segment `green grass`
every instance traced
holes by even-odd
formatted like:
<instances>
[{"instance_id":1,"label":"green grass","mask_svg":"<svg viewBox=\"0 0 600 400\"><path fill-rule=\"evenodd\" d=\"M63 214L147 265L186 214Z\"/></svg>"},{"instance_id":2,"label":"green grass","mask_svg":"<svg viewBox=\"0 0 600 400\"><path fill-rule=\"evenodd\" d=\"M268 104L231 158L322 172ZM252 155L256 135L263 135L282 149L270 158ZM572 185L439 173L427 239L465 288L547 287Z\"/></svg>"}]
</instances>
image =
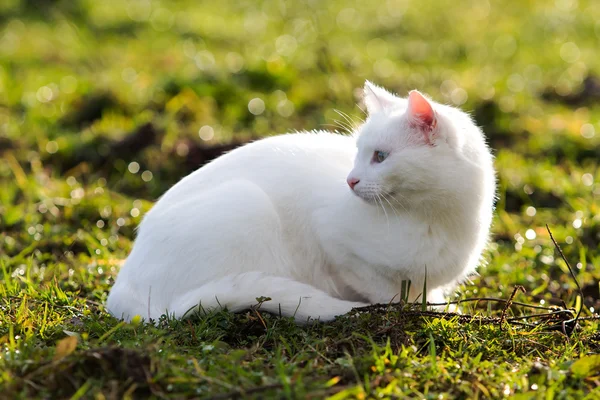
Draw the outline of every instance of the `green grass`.
<instances>
[{"instance_id":1,"label":"green grass","mask_svg":"<svg viewBox=\"0 0 600 400\"><path fill-rule=\"evenodd\" d=\"M600 58L596 57L600 34L600 9L593 0L502 2L444 0L360 2L334 1L276 2L118 1L4 0L0 10L0 398L232 397L283 398L441 398L600 399L600 322L592 317L600 307ZM235 144L261 136L295 130L330 129L339 118L334 109L360 116L356 94L366 78L402 94L416 87L438 100L469 110L485 131L496 156L499 196L487 264L472 283L464 286L458 298L491 297L507 300L518 285L524 287L501 319L504 303L492 301L463 303L464 316L428 314L396 306L375 308L310 327L296 327L292 321L255 311L237 315L221 312L185 321L162 320L158 326L118 322L102 306L134 238L134 228L155 199L183 176ZM574 332L567 313L533 326L515 325L514 317L538 312L518 303L580 309L582 319ZM583 289L583 305L578 301L576 284L545 230L548 223ZM265 111L254 116L247 107L252 98L264 100Z\"/></svg>"}]
</instances>

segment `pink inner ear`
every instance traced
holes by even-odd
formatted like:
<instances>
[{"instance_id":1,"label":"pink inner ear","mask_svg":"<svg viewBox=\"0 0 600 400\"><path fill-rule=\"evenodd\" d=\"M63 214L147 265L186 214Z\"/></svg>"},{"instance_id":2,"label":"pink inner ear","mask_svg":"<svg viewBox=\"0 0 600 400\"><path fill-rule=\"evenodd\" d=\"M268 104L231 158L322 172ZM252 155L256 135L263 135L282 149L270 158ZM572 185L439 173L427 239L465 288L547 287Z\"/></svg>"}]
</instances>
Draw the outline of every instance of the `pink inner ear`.
<instances>
[{"instance_id":1,"label":"pink inner ear","mask_svg":"<svg viewBox=\"0 0 600 400\"><path fill-rule=\"evenodd\" d=\"M436 120L435 113L429 102L422 94L415 90L414 90L409 93L408 111L410 118L420 126L431 129L435 128Z\"/></svg>"}]
</instances>

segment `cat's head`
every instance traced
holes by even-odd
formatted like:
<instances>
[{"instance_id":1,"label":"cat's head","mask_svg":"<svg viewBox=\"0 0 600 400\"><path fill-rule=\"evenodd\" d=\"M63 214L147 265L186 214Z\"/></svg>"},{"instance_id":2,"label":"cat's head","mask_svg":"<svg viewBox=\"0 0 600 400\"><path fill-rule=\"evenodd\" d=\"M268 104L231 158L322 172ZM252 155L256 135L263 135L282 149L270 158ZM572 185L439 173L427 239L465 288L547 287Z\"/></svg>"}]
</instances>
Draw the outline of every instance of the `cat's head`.
<instances>
[{"instance_id":1,"label":"cat's head","mask_svg":"<svg viewBox=\"0 0 600 400\"><path fill-rule=\"evenodd\" d=\"M494 181L492 159L481 132L467 115L459 110L433 102L417 91L411 91L406 99L400 98L378 87L367 82L364 91L364 101L369 115L364 125L359 128L357 140L357 154L353 168L346 179L353 193L367 202L399 209L431 208L474 200L489 188L484 180Z\"/></svg>"}]
</instances>

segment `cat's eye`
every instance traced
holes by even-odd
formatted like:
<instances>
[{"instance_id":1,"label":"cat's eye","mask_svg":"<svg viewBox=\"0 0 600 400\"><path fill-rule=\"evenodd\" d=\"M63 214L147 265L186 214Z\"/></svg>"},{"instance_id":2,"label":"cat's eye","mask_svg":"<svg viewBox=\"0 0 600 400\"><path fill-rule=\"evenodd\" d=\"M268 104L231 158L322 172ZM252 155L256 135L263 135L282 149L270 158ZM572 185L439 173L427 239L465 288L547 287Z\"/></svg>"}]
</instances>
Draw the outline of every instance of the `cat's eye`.
<instances>
[{"instance_id":1,"label":"cat's eye","mask_svg":"<svg viewBox=\"0 0 600 400\"><path fill-rule=\"evenodd\" d=\"M373 157L373 161L377 163L381 163L382 162L388 157L389 153L381 151L375 151Z\"/></svg>"}]
</instances>

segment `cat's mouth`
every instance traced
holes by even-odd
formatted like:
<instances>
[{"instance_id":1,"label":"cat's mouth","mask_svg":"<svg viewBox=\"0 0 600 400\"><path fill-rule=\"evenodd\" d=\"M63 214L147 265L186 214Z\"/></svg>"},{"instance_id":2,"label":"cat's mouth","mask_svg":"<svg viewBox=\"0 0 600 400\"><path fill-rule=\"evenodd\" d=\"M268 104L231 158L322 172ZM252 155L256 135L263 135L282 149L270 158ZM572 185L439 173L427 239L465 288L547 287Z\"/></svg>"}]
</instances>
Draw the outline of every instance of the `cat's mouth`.
<instances>
[{"instance_id":1,"label":"cat's mouth","mask_svg":"<svg viewBox=\"0 0 600 400\"><path fill-rule=\"evenodd\" d=\"M404 207L396 197L397 192L393 191L353 191L353 194L358 197L366 203L370 205L387 208L388 204L393 210L396 206Z\"/></svg>"},{"instance_id":2,"label":"cat's mouth","mask_svg":"<svg viewBox=\"0 0 600 400\"><path fill-rule=\"evenodd\" d=\"M369 192L358 191L354 190L356 191L352 191L354 195L358 197L364 201L370 204L375 204L378 200L378 195L376 192L368 191Z\"/></svg>"}]
</instances>

